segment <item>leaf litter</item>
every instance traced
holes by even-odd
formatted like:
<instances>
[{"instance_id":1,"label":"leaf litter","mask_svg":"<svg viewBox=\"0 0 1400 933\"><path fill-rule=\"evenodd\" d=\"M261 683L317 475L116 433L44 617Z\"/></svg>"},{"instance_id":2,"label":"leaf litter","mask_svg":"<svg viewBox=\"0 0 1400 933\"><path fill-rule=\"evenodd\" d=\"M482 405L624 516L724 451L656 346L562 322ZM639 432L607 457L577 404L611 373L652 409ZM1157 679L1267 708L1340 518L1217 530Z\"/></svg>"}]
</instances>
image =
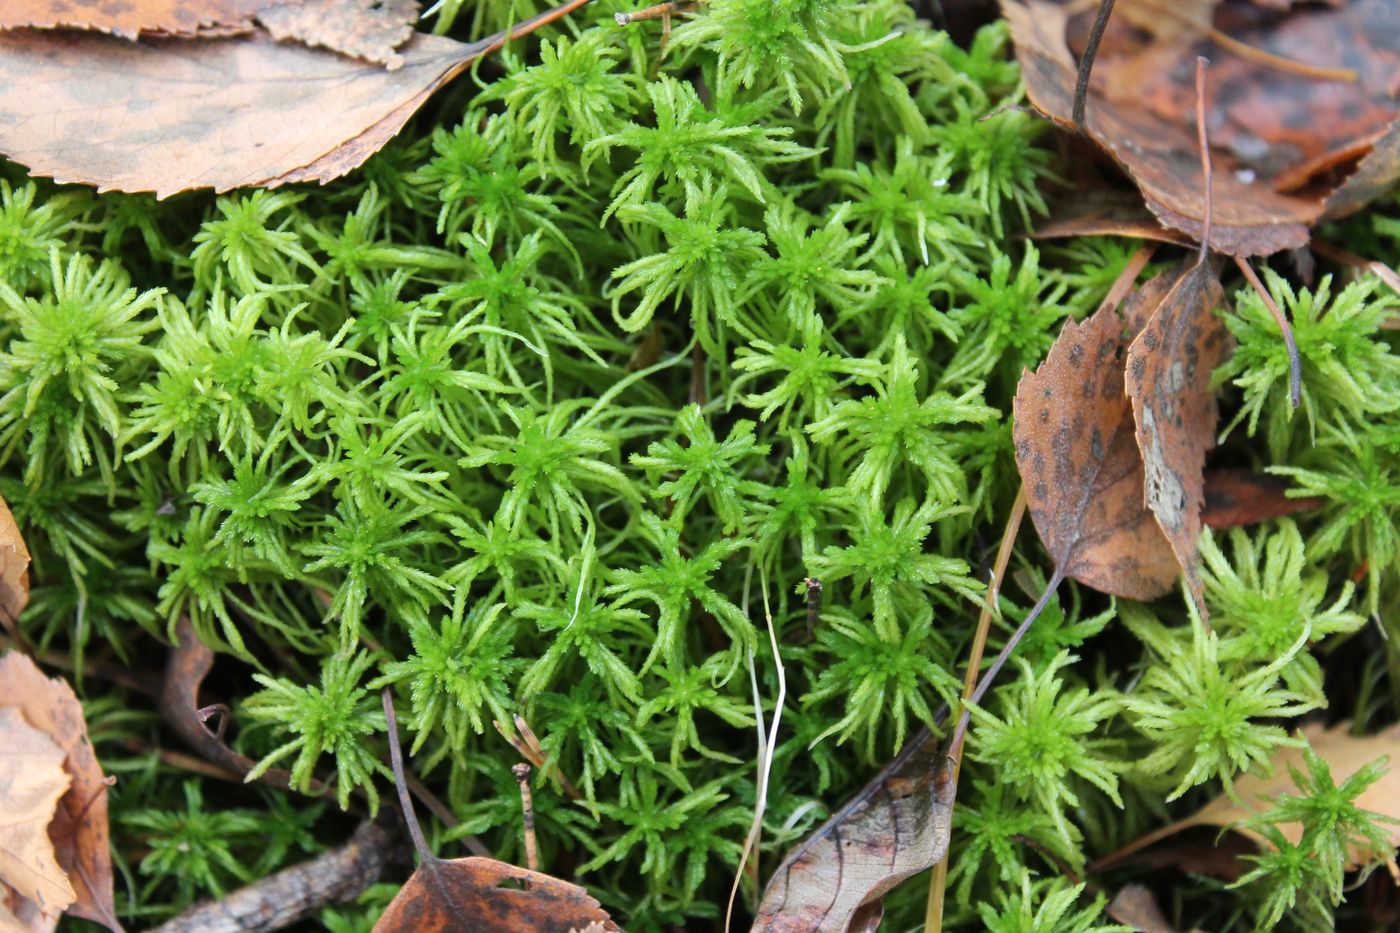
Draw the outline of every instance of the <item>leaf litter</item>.
<instances>
[{"instance_id":1,"label":"leaf litter","mask_svg":"<svg viewBox=\"0 0 1400 933\"><path fill-rule=\"evenodd\" d=\"M59 800L48 831L58 863L72 888L73 899L66 909L71 915L99 922L114 930L122 930L115 913L109 838L107 790L109 783L93 750L80 702L66 681L46 678L28 656L12 651L0 659L0 711L11 710L32 727L50 738L62 753L61 765L70 782Z\"/></svg>"},{"instance_id":2,"label":"leaf litter","mask_svg":"<svg viewBox=\"0 0 1400 933\"><path fill-rule=\"evenodd\" d=\"M95 185L99 191L154 192L158 198L197 188L273 187L294 182L328 182L359 166L393 137L431 94L483 56L588 2L573 0L522 22L511 30L470 43L414 32L393 50L395 68L301 44L277 41L277 35L362 53L398 33L400 19L380 13L408 8L408 4L335 0L269 6L269 28L207 38L184 36L130 40L94 32L15 29L0 32L0 153L55 181Z\"/></svg>"}]
</instances>

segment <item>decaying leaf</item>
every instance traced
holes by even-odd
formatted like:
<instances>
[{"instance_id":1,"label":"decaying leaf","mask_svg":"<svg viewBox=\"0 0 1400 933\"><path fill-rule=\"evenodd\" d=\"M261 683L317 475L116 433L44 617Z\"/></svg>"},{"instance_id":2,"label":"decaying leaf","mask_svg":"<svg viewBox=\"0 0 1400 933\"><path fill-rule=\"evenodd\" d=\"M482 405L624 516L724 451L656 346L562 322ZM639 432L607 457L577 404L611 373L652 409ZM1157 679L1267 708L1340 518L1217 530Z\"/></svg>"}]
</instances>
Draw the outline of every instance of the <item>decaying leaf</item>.
<instances>
[{"instance_id":1,"label":"decaying leaf","mask_svg":"<svg viewBox=\"0 0 1400 933\"><path fill-rule=\"evenodd\" d=\"M27 604L29 596L29 579L28 572L30 557L26 544L17 526L12 513L7 504L0 497L0 626L9 631L12 636L17 634L17 617Z\"/></svg>"},{"instance_id":2,"label":"decaying leaf","mask_svg":"<svg viewBox=\"0 0 1400 933\"><path fill-rule=\"evenodd\" d=\"M1206 115L1213 138L1215 216L1208 243L1212 250L1239 256L1263 255L1304 245L1311 224L1353 211L1385 190L1400 176L1400 106L1393 91L1400 73L1400 33L1376 25L1396 21L1396 0L1356 0L1336 8L1297 10L1265 17L1240 15L1240 20L1259 24L1232 37L1277 59L1318 66L1345 66L1356 69L1358 81L1322 80L1222 48L1212 54L1212 81L1229 92L1218 95ZM1164 225L1199 240L1204 234L1204 179L1196 148L1192 71L1203 42L1182 41L1115 48L1117 37L1133 33L1126 28L1106 37L1095 66L1083 128L1134 179L1151 211ZM1051 120L1070 127L1076 78L1068 6L1048 0L1002 0L1032 104ZM1226 0L1216 21L1242 6L1241 0Z\"/></svg>"},{"instance_id":3,"label":"decaying leaf","mask_svg":"<svg viewBox=\"0 0 1400 933\"><path fill-rule=\"evenodd\" d=\"M1168 272L1149 281L1125 303L1126 320L1112 307L1103 307L1081 323L1069 321L1038 370L1023 374L1013 404L1015 451L1033 522L1059 573L1109 593L1145 601L1169 592L1181 570L1162 532L1144 505L1144 468L1134 436L1132 411L1124 390L1124 366L1128 345L1145 319L1172 290L1178 278Z\"/></svg>"},{"instance_id":4,"label":"decaying leaf","mask_svg":"<svg viewBox=\"0 0 1400 933\"><path fill-rule=\"evenodd\" d=\"M449 860L438 859L429 852L420 854L420 866L391 903L373 929L378 933L425 933L461 931L463 918L471 918L471 929L483 933L515 933L526 930L544 933L562 933L596 924L609 933L618 933L619 928L583 887L550 876L491 859L472 856Z\"/></svg>"},{"instance_id":5,"label":"decaying leaf","mask_svg":"<svg viewBox=\"0 0 1400 933\"><path fill-rule=\"evenodd\" d=\"M391 70L401 68L405 60L396 50L412 37L419 10L417 0L295 0L279 3L274 1L258 11L257 20L275 39L302 43L384 64Z\"/></svg>"},{"instance_id":6,"label":"decaying leaf","mask_svg":"<svg viewBox=\"0 0 1400 933\"><path fill-rule=\"evenodd\" d=\"M259 8L268 5L268 0L69 0L63 3L52 0L6 0L0 7L0 30L27 27L47 29L59 27L112 33L133 38L142 33L152 32L193 35L210 26L253 28L252 18Z\"/></svg>"},{"instance_id":7,"label":"decaying leaf","mask_svg":"<svg viewBox=\"0 0 1400 933\"><path fill-rule=\"evenodd\" d=\"M71 786L61 799L49 831L60 864L68 876L77 898L67 913L122 930L115 913L109 840L107 784L88 735L81 704L69 685L60 678L47 679L27 656L12 651L0 660L0 708L15 708L30 725L47 734L64 751L63 768L71 779Z\"/></svg>"},{"instance_id":8,"label":"decaying leaf","mask_svg":"<svg viewBox=\"0 0 1400 933\"><path fill-rule=\"evenodd\" d=\"M1204 480L1204 504L1201 514L1202 525L1217 530L1256 524L1304 511L1320 508L1326 501L1320 497L1288 497L1290 483L1282 477L1235 468L1206 470Z\"/></svg>"},{"instance_id":9,"label":"decaying leaf","mask_svg":"<svg viewBox=\"0 0 1400 933\"><path fill-rule=\"evenodd\" d=\"M1128 350L1125 387L1131 400L1138 447L1144 464L1145 500L1176 555L1202 619L1207 617L1199 568L1198 541L1202 525L1201 512L1204 502L1203 478L1205 454L1215 443L1218 414L1210 379L1229 346L1228 333L1214 310L1223 303L1223 293L1209 262L1197 261L1184 270Z\"/></svg>"},{"instance_id":10,"label":"decaying leaf","mask_svg":"<svg viewBox=\"0 0 1400 933\"><path fill-rule=\"evenodd\" d=\"M905 879L932 866L945 855L948 846L955 789L952 769L940 746L927 730L922 731L857 795L786 856L772 876L760 902L753 930L774 933L869 930L879 923L883 896Z\"/></svg>"},{"instance_id":11,"label":"decaying leaf","mask_svg":"<svg viewBox=\"0 0 1400 933\"><path fill-rule=\"evenodd\" d=\"M1306 774L1303 748L1280 747L1271 760L1271 772L1267 777L1251 773L1237 778L1233 784L1234 796L1222 794L1191 816L1148 833L1091 866L1091 870L1101 870L1120 863L1141 850L1191 827L1204 826L1229 828L1263 846L1269 845L1264 837L1237 823L1241 820L1269 808L1268 798L1284 793L1299 794L1289 766ZM1384 756L1390 756L1390 766L1382 777L1356 798L1356 805L1400 820L1400 732L1400 725L1394 725L1375 735L1358 737L1350 734L1350 722L1341 722L1328 729L1320 723L1308 724L1301 730L1313 752L1328 763L1335 784L1339 785L1364 766ZM1295 844L1302 839L1302 826L1298 824L1279 824L1278 828L1286 839ZM1392 846L1400 845L1400 822L1386 826ZM1352 868L1363 863L1362 853L1352 849Z\"/></svg>"},{"instance_id":12,"label":"decaying leaf","mask_svg":"<svg viewBox=\"0 0 1400 933\"><path fill-rule=\"evenodd\" d=\"M622 933L599 903L580 886L543 874L489 858L471 857L448 860L437 858L428 846L416 818L403 763L391 691L386 687L382 696L388 729L391 758L399 800L420 864L374 926L375 933L450 933L469 928L475 933L520 933L524 931L555 933L599 929L605 933Z\"/></svg>"},{"instance_id":13,"label":"decaying leaf","mask_svg":"<svg viewBox=\"0 0 1400 933\"><path fill-rule=\"evenodd\" d=\"M103 32L133 39L148 35L208 39L244 35L262 26L277 39L321 47L396 68L404 63L396 50L411 38L419 13L418 0L95 0L62 0L8 0L0 10L0 29L28 28L62 28Z\"/></svg>"},{"instance_id":14,"label":"decaying leaf","mask_svg":"<svg viewBox=\"0 0 1400 933\"><path fill-rule=\"evenodd\" d=\"M1140 884L1128 884L1118 891L1104 910L1107 915L1118 922L1129 926L1138 933L1173 933L1172 928L1162 913L1150 889Z\"/></svg>"},{"instance_id":15,"label":"decaying leaf","mask_svg":"<svg viewBox=\"0 0 1400 933\"><path fill-rule=\"evenodd\" d=\"M431 93L510 37L522 35L582 5L587 0L573 0L518 25L511 31L468 44L419 33L398 50L404 64L395 70L300 45L277 42L262 32L232 38L123 40L96 33L19 30L0 33L0 153L58 181L97 185L99 190L153 191L159 198L193 188L272 187L290 182L329 181L357 167L393 136Z\"/></svg>"},{"instance_id":16,"label":"decaying leaf","mask_svg":"<svg viewBox=\"0 0 1400 933\"><path fill-rule=\"evenodd\" d=\"M4 804L0 811L0 889L6 888L35 907L40 915L55 917L74 902L75 893L63 869L58 865L48 831L59 800L69 788L70 780L63 768L64 753L46 733L29 725L15 707L0 708L0 799ZM17 915L27 912L24 906L6 897L0 900L12 902L11 913Z\"/></svg>"}]
</instances>

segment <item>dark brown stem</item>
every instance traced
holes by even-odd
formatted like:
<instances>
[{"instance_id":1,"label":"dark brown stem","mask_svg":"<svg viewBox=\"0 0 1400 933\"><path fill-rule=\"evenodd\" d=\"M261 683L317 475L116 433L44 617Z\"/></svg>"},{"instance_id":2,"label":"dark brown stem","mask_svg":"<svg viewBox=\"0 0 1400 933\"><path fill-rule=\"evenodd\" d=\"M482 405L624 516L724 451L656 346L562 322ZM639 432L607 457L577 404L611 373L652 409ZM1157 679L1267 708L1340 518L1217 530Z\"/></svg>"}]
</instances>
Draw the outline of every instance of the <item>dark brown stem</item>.
<instances>
[{"instance_id":1,"label":"dark brown stem","mask_svg":"<svg viewBox=\"0 0 1400 933\"><path fill-rule=\"evenodd\" d=\"M433 861L437 858L428 847L417 819L411 795L408 789L397 728L396 716L390 688L385 687L382 693L382 701L386 719L392 768L395 778L395 784L402 812L416 852L423 863Z\"/></svg>"},{"instance_id":2,"label":"dark brown stem","mask_svg":"<svg viewBox=\"0 0 1400 933\"><path fill-rule=\"evenodd\" d=\"M1206 71L1209 61L1203 56L1198 56L1196 72L1196 119L1201 162L1204 179L1204 210L1203 227L1197 263L1204 262L1209 252L1209 246L1212 229L1212 215L1213 207L1212 186L1213 178L1205 111L1206 89Z\"/></svg>"},{"instance_id":3,"label":"dark brown stem","mask_svg":"<svg viewBox=\"0 0 1400 933\"><path fill-rule=\"evenodd\" d=\"M1088 36L1084 53L1079 64L1073 102L1072 119L1076 129L1083 133L1090 76L1100 43L1114 7L1115 0L1101 0Z\"/></svg>"}]
</instances>

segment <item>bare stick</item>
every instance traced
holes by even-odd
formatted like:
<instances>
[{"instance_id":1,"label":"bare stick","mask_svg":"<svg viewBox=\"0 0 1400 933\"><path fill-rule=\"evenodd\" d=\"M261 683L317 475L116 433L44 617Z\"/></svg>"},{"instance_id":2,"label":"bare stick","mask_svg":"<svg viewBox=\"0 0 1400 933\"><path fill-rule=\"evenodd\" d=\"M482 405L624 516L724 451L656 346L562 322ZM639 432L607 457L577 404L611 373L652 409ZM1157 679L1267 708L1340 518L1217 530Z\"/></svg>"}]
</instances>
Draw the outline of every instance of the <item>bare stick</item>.
<instances>
[{"instance_id":1,"label":"bare stick","mask_svg":"<svg viewBox=\"0 0 1400 933\"><path fill-rule=\"evenodd\" d=\"M526 867L531 871L539 871L539 861L532 798L529 785L530 765L523 762L512 766L512 772L518 783L522 801L522 814Z\"/></svg>"},{"instance_id":2,"label":"bare stick","mask_svg":"<svg viewBox=\"0 0 1400 933\"><path fill-rule=\"evenodd\" d=\"M1196 72L1196 119L1201 161L1204 180L1204 211L1203 228L1197 264L1204 262L1209 252L1209 243L1212 230L1212 217L1213 205L1212 188L1213 178L1206 121L1206 71L1209 61L1203 56L1198 56Z\"/></svg>"},{"instance_id":3,"label":"bare stick","mask_svg":"<svg viewBox=\"0 0 1400 933\"><path fill-rule=\"evenodd\" d=\"M233 892L221 900L198 904L154 929L151 933L263 933L284 928L311 915L327 904L352 900L378 880L394 850L390 834L373 822L365 821L360 824L348 842L317 857L274 874Z\"/></svg>"},{"instance_id":4,"label":"bare stick","mask_svg":"<svg viewBox=\"0 0 1400 933\"><path fill-rule=\"evenodd\" d=\"M1290 371L1290 400L1293 408L1298 408L1301 400L1301 361L1294 334L1290 323L1261 281L1249 261L1236 255L1235 261L1268 310L1280 329L1288 355Z\"/></svg>"},{"instance_id":5,"label":"bare stick","mask_svg":"<svg viewBox=\"0 0 1400 933\"><path fill-rule=\"evenodd\" d=\"M1075 128L1083 133L1090 76L1100 43L1114 7L1115 0L1100 0L1096 16L1089 33L1084 52L1079 64L1073 103L1072 118Z\"/></svg>"},{"instance_id":6,"label":"bare stick","mask_svg":"<svg viewBox=\"0 0 1400 933\"><path fill-rule=\"evenodd\" d=\"M1325 258L1344 265L1370 272L1375 275L1399 295L1400 293L1400 274L1382 262L1369 260L1324 241L1313 239L1310 244L1312 251Z\"/></svg>"},{"instance_id":7,"label":"bare stick","mask_svg":"<svg viewBox=\"0 0 1400 933\"><path fill-rule=\"evenodd\" d=\"M1000 545L985 595L967 666L962 697L964 701L971 697L977 682L991 621L994 615L999 615L997 608L1001 583L1004 578L1017 535L1024 517L1027 504L1026 492L1022 486L1015 500ZM931 933L941 930L948 861L946 855L933 868L927 904L925 930ZM953 761L952 781L955 788L960 773L961 755Z\"/></svg>"}]
</instances>

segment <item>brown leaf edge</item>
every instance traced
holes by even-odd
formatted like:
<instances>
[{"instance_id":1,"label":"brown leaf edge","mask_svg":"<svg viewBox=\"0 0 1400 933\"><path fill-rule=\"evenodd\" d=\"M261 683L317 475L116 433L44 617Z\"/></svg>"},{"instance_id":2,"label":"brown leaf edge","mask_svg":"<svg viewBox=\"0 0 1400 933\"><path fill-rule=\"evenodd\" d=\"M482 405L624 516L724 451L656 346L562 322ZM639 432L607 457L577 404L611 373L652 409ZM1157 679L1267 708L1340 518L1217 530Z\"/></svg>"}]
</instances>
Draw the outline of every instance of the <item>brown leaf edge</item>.
<instances>
[{"instance_id":1,"label":"brown leaf edge","mask_svg":"<svg viewBox=\"0 0 1400 933\"><path fill-rule=\"evenodd\" d=\"M914 736L899 753L862 790L786 856L769 881L760 902L753 930L780 933L873 929L879 922L881 899L901 881L932 866L947 853L956 788L951 764L942 744L926 727ZM946 707L937 718L946 719Z\"/></svg>"},{"instance_id":2,"label":"brown leaf edge","mask_svg":"<svg viewBox=\"0 0 1400 933\"><path fill-rule=\"evenodd\" d=\"M73 782L60 802L49 831L60 864L67 873L78 898L67 913L102 924L120 933L123 929L115 914L113 873L110 853L107 791L110 781L105 777L89 738L81 704L68 683L61 678L47 679L28 656L12 650L0 660L0 706L17 707L29 724L49 734L65 753L64 767Z\"/></svg>"},{"instance_id":3,"label":"brown leaf edge","mask_svg":"<svg viewBox=\"0 0 1400 933\"><path fill-rule=\"evenodd\" d=\"M17 623L18 616L27 604L29 597L29 577L28 570L31 560L29 552L8 504L0 497L0 625L16 640L20 639Z\"/></svg>"},{"instance_id":4,"label":"brown leaf edge","mask_svg":"<svg viewBox=\"0 0 1400 933\"><path fill-rule=\"evenodd\" d=\"M1251 525L1322 507L1326 503L1323 497L1288 497L1291 485L1285 478L1241 468L1218 468L1205 471L1204 484L1204 504L1201 514L1202 525L1217 530Z\"/></svg>"},{"instance_id":5,"label":"brown leaf edge","mask_svg":"<svg viewBox=\"0 0 1400 933\"><path fill-rule=\"evenodd\" d=\"M423 931L453 931L462 929L462 918L471 918L473 933L519 933L523 931L564 931L601 927L605 933L623 933L585 888L560 879L493 859L474 856L449 860L437 858L428 846L416 816L405 773L391 690L386 687L382 693L391 759L400 806L420 864L375 924L374 933L419 933Z\"/></svg>"}]
</instances>

